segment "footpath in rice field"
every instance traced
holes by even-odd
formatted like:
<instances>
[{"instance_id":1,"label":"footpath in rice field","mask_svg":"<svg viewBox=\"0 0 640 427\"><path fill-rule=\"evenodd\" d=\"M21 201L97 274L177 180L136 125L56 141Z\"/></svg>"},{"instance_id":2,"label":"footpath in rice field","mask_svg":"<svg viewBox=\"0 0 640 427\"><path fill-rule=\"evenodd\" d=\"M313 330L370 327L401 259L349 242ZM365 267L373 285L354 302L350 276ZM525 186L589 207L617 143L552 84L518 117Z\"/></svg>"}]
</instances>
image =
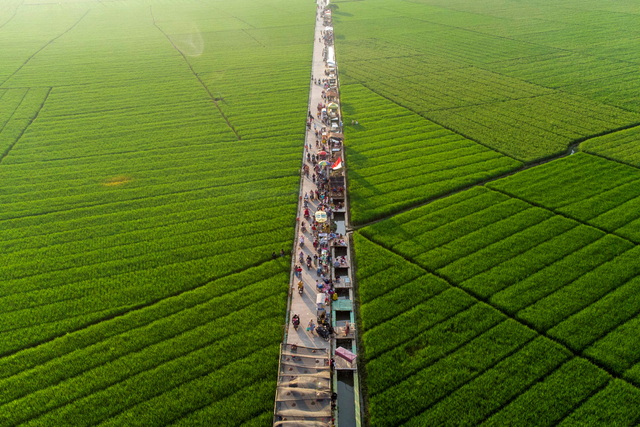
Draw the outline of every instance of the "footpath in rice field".
<instances>
[{"instance_id":1,"label":"footpath in rice field","mask_svg":"<svg viewBox=\"0 0 640 427\"><path fill-rule=\"evenodd\" d=\"M349 427L361 425L360 397L356 357L357 353L354 306L355 293L352 288L352 263L346 231L348 216L344 154L338 75L333 39L331 12L324 0L318 0L304 156L301 169L301 183L295 247L293 255L288 322L282 347L274 416L274 426L316 425Z\"/></svg>"}]
</instances>

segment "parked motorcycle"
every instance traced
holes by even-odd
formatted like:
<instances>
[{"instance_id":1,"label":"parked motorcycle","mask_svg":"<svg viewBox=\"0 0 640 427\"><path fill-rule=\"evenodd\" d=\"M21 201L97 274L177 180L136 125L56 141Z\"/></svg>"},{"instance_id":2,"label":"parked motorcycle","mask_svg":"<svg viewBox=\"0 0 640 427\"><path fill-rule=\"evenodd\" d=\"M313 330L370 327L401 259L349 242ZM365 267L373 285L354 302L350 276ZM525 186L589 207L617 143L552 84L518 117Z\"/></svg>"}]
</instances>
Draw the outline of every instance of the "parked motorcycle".
<instances>
[{"instance_id":1,"label":"parked motorcycle","mask_svg":"<svg viewBox=\"0 0 640 427\"><path fill-rule=\"evenodd\" d=\"M324 327L319 325L316 328L317 335L324 339L328 341L330 337L328 330Z\"/></svg>"}]
</instances>

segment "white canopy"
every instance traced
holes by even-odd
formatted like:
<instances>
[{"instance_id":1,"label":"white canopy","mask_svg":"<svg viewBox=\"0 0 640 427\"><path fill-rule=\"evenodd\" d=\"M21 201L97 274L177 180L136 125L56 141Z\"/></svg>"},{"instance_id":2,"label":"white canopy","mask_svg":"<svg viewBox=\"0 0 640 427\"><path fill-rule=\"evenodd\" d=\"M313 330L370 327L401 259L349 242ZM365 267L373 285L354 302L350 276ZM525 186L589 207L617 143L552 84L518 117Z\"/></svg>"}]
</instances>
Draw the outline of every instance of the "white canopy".
<instances>
[{"instance_id":1,"label":"white canopy","mask_svg":"<svg viewBox=\"0 0 640 427\"><path fill-rule=\"evenodd\" d=\"M327 50L327 64L334 64L335 66L335 51L333 46L329 46Z\"/></svg>"}]
</instances>

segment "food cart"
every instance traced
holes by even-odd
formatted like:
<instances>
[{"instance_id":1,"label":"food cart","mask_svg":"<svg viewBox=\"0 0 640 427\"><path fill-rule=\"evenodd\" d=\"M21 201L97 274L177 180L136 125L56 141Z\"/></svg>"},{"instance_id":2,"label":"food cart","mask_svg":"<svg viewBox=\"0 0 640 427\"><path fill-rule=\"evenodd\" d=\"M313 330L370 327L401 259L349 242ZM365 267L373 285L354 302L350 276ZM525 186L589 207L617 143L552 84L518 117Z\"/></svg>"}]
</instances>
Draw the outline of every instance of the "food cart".
<instances>
[{"instance_id":1,"label":"food cart","mask_svg":"<svg viewBox=\"0 0 640 427\"><path fill-rule=\"evenodd\" d=\"M339 105L337 103L333 102L329 104L328 104L326 108L329 117L334 118L338 116L339 109Z\"/></svg>"}]
</instances>

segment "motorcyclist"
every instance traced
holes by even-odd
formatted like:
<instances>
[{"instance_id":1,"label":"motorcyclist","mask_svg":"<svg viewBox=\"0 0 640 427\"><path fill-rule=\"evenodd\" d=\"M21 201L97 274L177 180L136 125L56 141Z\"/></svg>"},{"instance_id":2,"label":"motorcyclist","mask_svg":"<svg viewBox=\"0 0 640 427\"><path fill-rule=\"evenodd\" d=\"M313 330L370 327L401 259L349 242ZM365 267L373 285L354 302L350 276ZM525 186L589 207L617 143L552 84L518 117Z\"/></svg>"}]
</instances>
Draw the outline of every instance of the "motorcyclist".
<instances>
[{"instance_id":1,"label":"motorcyclist","mask_svg":"<svg viewBox=\"0 0 640 427\"><path fill-rule=\"evenodd\" d=\"M298 315L296 314L294 314L292 318L292 323L295 329L297 330L300 324L300 320Z\"/></svg>"}]
</instances>

